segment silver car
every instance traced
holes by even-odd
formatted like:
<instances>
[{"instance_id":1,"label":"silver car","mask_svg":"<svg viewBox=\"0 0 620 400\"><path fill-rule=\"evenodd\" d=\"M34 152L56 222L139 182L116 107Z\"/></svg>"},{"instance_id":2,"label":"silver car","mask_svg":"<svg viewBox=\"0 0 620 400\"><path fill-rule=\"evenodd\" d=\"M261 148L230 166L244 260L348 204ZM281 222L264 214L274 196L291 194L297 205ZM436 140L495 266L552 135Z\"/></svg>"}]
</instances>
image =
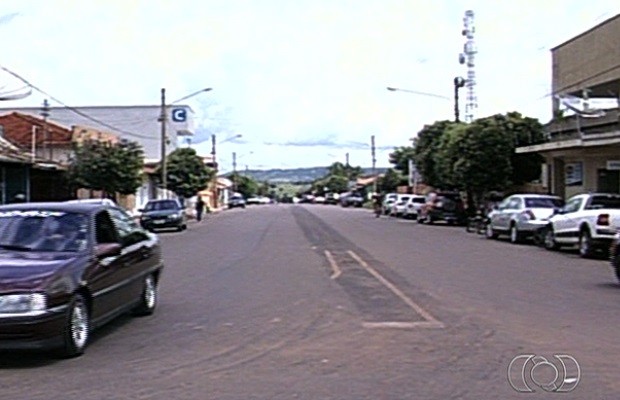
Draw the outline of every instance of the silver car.
<instances>
[{"instance_id":1,"label":"silver car","mask_svg":"<svg viewBox=\"0 0 620 400\"><path fill-rule=\"evenodd\" d=\"M490 239L494 239L501 235L508 235L512 243L519 243L528 237L531 237L542 228L548 224L548 219L553 215L555 211L563 206L563 200L558 196L535 194L516 194L510 196L503 200L489 216L489 222L486 229L486 236Z\"/></svg>"}]
</instances>

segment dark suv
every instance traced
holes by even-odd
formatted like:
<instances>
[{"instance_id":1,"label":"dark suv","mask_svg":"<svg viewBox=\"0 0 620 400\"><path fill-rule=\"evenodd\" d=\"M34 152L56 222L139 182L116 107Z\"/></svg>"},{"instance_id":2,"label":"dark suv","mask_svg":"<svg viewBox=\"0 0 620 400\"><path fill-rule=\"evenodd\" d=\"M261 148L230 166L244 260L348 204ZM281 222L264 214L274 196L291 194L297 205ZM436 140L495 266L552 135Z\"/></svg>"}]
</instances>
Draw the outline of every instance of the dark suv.
<instances>
[{"instance_id":1,"label":"dark suv","mask_svg":"<svg viewBox=\"0 0 620 400\"><path fill-rule=\"evenodd\" d=\"M448 192L434 192L427 195L425 204L422 207L418 215L418 222L431 224L437 221L444 221L450 224L455 224L462 225L466 223L467 218L463 201L458 193Z\"/></svg>"},{"instance_id":2,"label":"dark suv","mask_svg":"<svg viewBox=\"0 0 620 400\"><path fill-rule=\"evenodd\" d=\"M140 210L141 214L140 221L141 226L145 229L152 231L160 229L174 228L179 231L187 229L186 218L184 211L181 206L176 200L169 199L167 200L152 200L147 203L144 208Z\"/></svg>"}]
</instances>

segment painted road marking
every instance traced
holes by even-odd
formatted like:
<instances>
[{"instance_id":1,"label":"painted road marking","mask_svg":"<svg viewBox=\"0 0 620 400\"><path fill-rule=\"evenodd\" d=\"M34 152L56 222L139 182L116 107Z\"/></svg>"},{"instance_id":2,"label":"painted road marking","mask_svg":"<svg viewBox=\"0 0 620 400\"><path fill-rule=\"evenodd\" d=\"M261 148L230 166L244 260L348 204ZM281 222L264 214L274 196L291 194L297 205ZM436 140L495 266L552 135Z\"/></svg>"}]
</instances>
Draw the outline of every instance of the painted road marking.
<instances>
[{"instance_id":1,"label":"painted road marking","mask_svg":"<svg viewBox=\"0 0 620 400\"><path fill-rule=\"evenodd\" d=\"M443 324L436 322L422 321L417 322L365 322L361 325L366 328L391 328L402 329L425 328L443 328Z\"/></svg>"},{"instance_id":2,"label":"painted road marking","mask_svg":"<svg viewBox=\"0 0 620 400\"><path fill-rule=\"evenodd\" d=\"M412 309L427 321L415 323L415 322L410 323L392 322L390 321L374 323L365 323L364 326L369 327L402 327L401 324L415 324L418 328L420 324L424 324L428 327L433 326L431 327L441 328L445 326L429 313L414 302L396 286L373 268L354 252L349 250L348 253L355 261L374 277L408 305Z\"/></svg>"},{"instance_id":3,"label":"painted road marking","mask_svg":"<svg viewBox=\"0 0 620 400\"><path fill-rule=\"evenodd\" d=\"M342 272L332 254L327 250L325 250L324 253L329 262L333 272L330 277L332 279L337 279L342 273Z\"/></svg>"}]
</instances>

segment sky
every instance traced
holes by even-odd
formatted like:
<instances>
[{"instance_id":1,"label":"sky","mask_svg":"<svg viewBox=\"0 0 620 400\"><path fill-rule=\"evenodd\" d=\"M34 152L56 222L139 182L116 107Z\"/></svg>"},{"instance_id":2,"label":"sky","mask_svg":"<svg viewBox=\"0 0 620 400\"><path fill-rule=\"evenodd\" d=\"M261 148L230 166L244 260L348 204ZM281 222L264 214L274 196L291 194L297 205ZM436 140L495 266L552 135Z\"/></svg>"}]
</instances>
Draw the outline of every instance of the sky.
<instances>
[{"instance_id":1,"label":"sky","mask_svg":"<svg viewBox=\"0 0 620 400\"><path fill-rule=\"evenodd\" d=\"M454 117L453 78L466 77L467 69L457 61L466 39L461 35L465 10L474 10L476 91L478 103L474 118L513 111L547 122L551 116L551 56L550 49L620 12L618 0L510 1L478 0L192 0L2 0L0 7L0 64L25 78L48 95L35 92L24 100L5 102L2 106L40 106L49 94L70 106L159 104L160 89L164 87L171 101L208 86L214 89L184 101L195 110L195 135L190 145L205 156L211 151L211 135L216 135L218 158L222 170L232 170L232 152L237 154L237 169L293 168L329 165L336 161L345 162L348 153L351 165L371 167L370 137L375 135L377 167L389 167L388 154L394 147L411 145L410 139L426 124ZM0 89L19 89L23 84L4 72L0 77ZM429 96L403 91L387 91L386 86L437 95ZM462 89L460 106L462 119L465 111L465 93Z\"/></svg>"}]
</instances>

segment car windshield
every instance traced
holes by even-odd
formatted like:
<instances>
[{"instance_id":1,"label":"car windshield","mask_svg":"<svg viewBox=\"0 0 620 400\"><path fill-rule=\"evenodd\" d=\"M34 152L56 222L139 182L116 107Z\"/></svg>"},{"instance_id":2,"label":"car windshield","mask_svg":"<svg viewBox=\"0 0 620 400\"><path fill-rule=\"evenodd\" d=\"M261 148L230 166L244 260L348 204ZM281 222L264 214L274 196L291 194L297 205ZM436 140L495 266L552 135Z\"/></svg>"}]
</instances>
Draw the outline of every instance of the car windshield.
<instances>
[{"instance_id":1,"label":"car windshield","mask_svg":"<svg viewBox=\"0 0 620 400\"><path fill-rule=\"evenodd\" d=\"M590 204L588 208L591 209L620 209L620 196L593 196L591 200Z\"/></svg>"},{"instance_id":2,"label":"car windshield","mask_svg":"<svg viewBox=\"0 0 620 400\"><path fill-rule=\"evenodd\" d=\"M563 206L563 201L558 198L543 198L533 197L531 198L525 198L525 206L528 208L558 208Z\"/></svg>"},{"instance_id":3,"label":"car windshield","mask_svg":"<svg viewBox=\"0 0 620 400\"><path fill-rule=\"evenodd\" d=\"M85 250L87 245L88 219L86 215L72 212L41 210L17 210L13 211L0 211L0 249L34 251L69 252L76 252Z\"/></svg>"},{"instance_id":4,"label":"car windshield","mask_svg":"<svg viewBox=\"0 0 620 400\"><path fill-rule=\"evenodd\" d=\"M145 211L154 211L171 210L175 210L179 208L177 202L173 200L169 200L171 201L160 201L147 203L146 208L145 206Z\"/></svg>"},{"instance_id":5,"label":"car windshield","mask_svg":"<svg viewBox=\"0 0 620 400\"><path fill-rule=\"evenodd\" d=\"M415 197L410 200L414 203L425 203L425 198L423 197Z\"/></svg>"}]
</instances>

